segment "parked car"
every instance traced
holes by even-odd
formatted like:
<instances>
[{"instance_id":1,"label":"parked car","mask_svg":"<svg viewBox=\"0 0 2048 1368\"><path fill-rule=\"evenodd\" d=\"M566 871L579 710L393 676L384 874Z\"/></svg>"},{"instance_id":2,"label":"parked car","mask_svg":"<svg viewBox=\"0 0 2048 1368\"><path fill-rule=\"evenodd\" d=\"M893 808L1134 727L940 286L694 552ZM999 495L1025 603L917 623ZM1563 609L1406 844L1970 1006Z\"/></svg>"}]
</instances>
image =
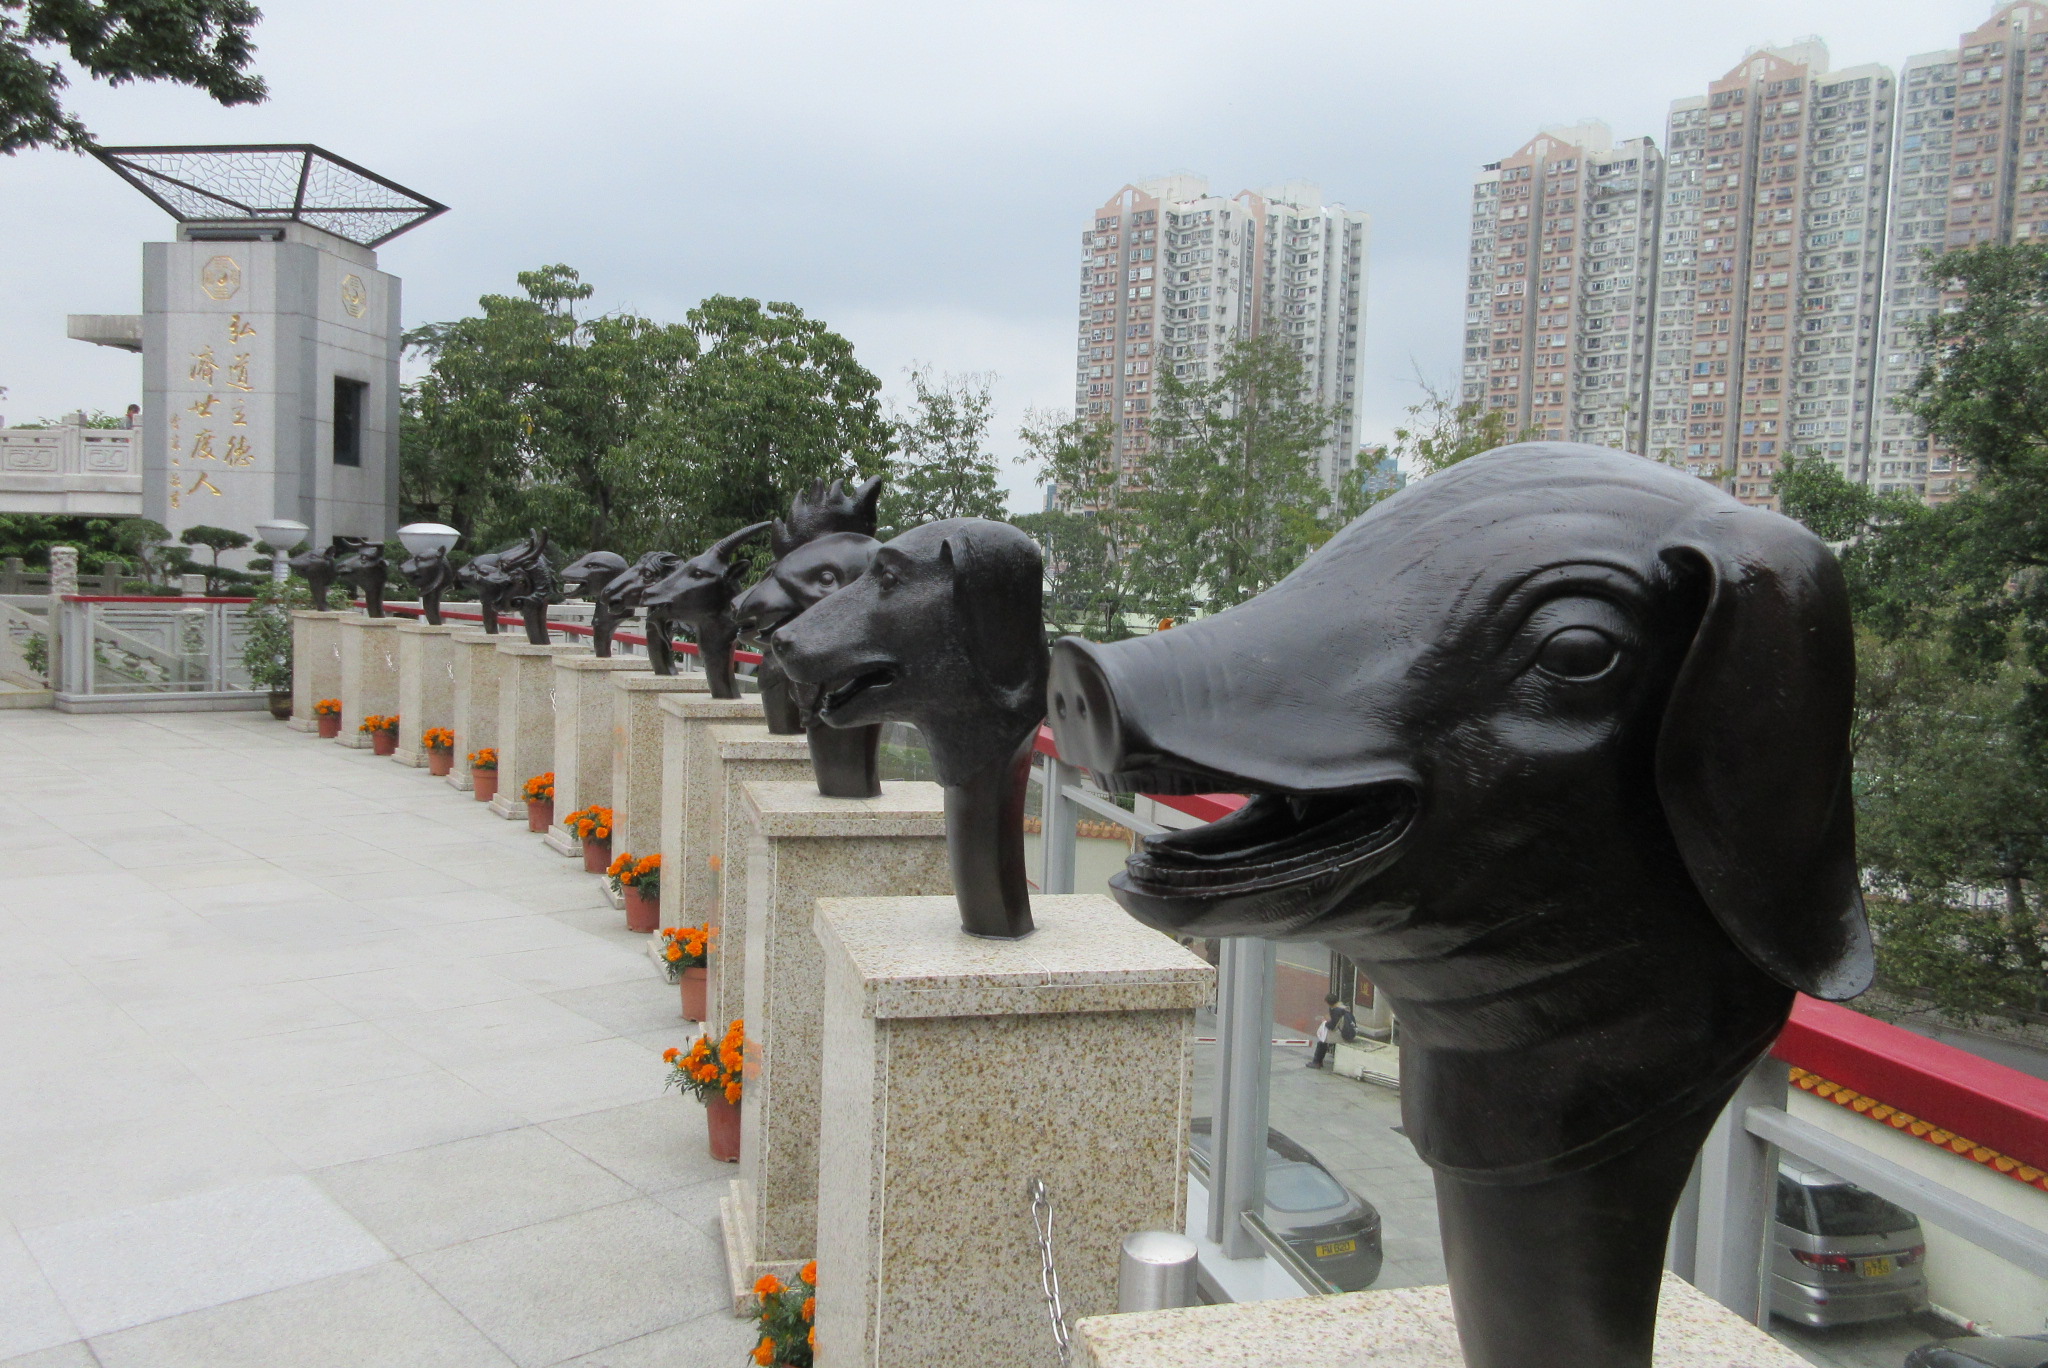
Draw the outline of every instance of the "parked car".
<instances>
[{"instance_id":1,"label":"parked car","mask_svg":"<svg viewBox=\"0 0 2048 1368\"><path fill-rule=\"evenodd\" d=\"M1275 1128L1267 1132L1264 1221L1269 1228L1330 1284L1344 1292L1366 1290L1380 1275L1383 1259L1381 1220L1377 1209L1338 1180L1311 1153ZM1206 1179L1212 1149L1211 1118L1201 1117L1191 1122L1191 1141L1198 1167Z\"/></svg>"},{"instance_id":2,"label":"parked car","mask_svg":"<svg viewBox=\"0 0 2048 1368\"><path fill-rule=\"evenodd\" d=\"M1799 1324L1822 1328L1922 1313L1929 1305L1924 1269L1925 1246L1920 1224L1913 1214L1811 1163L1788 1156L1781 1160L1777 1180L1771 1263L1771 1312Z\"/></svg>"},{"instance_id":3,"label":"parked car","mask_svg":"<svg viewBox=\"0 0 2048 1368\"><path fill-rule=\"evenodd\" d=\"M1904 1368L2048 1368L2048 1335L2011 1337L1965 1337L1931 1343L1911 1352L1904 1361Z\"/></svg>"}]
</instances>

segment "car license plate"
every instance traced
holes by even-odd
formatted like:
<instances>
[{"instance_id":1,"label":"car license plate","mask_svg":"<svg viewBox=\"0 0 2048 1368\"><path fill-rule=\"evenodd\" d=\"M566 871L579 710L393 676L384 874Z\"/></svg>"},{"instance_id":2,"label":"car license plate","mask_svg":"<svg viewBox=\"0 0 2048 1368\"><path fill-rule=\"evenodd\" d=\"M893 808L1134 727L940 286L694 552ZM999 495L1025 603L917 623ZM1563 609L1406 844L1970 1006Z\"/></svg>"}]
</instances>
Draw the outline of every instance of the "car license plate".
<instances>
[{"instance_id":1,"label":"car license plate","mask_svg":"<svg viewBox=\"0 0 2048 1368\"><path fill-rule=\"evenodd\" d=\"M1891 1256L1862 1259L1861 1264L1861 1276L1868 1278L1889 1276L1896 1270L1895 1259Z\"/></svg>"},{"instance_id":2,"label":"car license plate","mask_svg":"<svg viewBox=\"0 0 2048 1368\"><path fill-rule=\"evenodd\" d=\"M1315 1253L1317 1258L1330 1258L1354 1253L1357 1248L1356 1238L1315 1246Z\"/></svg>"}]
</instances>

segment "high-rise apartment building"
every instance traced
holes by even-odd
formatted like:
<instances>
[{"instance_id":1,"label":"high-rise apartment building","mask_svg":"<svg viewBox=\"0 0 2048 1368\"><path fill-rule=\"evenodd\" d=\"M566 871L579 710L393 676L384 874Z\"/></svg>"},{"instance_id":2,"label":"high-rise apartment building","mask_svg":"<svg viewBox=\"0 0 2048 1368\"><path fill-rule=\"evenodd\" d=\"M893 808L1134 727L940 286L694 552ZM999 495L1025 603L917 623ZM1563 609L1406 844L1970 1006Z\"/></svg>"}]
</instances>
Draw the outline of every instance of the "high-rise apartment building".
<instances>
[{"instance_id":1,"label":"high-rise apartment building","mask_svg":"<svg viewBox=\"0 0 2048 1368\"><path fill-rule=\"evenodd\" d=\"M1649 318L1657 226L1659 154L1652 140L1636 137L1615 145L1605 124L1548 128L1510 156L1485 168L1475 184L1468 272L1462 399L1509 415L1512 431L1536 429L1545 437L1641 450L1649 373Z\"/></svg>"},{"instance_id":2,"label":"high-rise apartment building","mask_svg":"<svg viewBox=\"0 0 2048 1368\"><path fill-rule=\"evenodd\" d=\"M1161 373L1196 382L1209 379L1224 348L1233 340L1271 332L1291 338L1303 358L1313 399L1336 413L1328 440L1318 455L1319 474L1331 486L1351 467L1358 441L1357 370L1363 334L1369 216L1324 203L1318 187L1301 181L1229 197L1212 195L1200 176L1168 176L1127 185L1096 211L1092 228L1083 233L1076 394L1077 415L1110 424L1116 456L1127 475L1143 469L1152 453L1151 423Z\"/></svg>"}]
</instances>

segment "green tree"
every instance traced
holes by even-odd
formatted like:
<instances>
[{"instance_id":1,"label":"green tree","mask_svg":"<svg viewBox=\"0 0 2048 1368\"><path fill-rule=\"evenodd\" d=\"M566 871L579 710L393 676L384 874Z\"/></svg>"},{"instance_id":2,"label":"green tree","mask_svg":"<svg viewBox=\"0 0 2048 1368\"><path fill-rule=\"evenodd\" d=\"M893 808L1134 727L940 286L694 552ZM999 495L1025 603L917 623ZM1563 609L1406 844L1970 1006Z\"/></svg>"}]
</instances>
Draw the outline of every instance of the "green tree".
<instances>
[{"instance_id":1,"label":"green tree","mask_svg":"<svg viewBox=\"0 0 2048 1368\"><path fill-rule=\"evenodd\" d=\"M135 80L172 82L200 89L223 105L258 103L267 97L265 82L248 71L254 52L250 31L262 15L248 0L0 0L0 153L45 146L84 151L94 144L88 129L60 100L68 78L55 57L64 56L92 77L118 86Z\"/></svg>"},{"instance_id":2,"label":"green tree","mask_svg":"<svg viewBox=\"0 0 2048 1368\"><path fill-rule=\"evenodd\" d=\"M1416 380L1424 398L1407 408L1408 423L1395 429L1390 454L1423 476L1438 473L1461 461L1502 446L1540 438L1542 430L1537 424L1517 429L1506 410L1488 409L1477 401L1459 402L1418 373Z\"/></svg>"},{"instance_id":3,"label":"green tree","mask_svg":"<svg viewBox=\"0 0 2048 1368\"><path fill-rule=\"evenodd\" d=\"M894 419L896 454L890 459L881 507L881 536L885 539L924 522L957 517L1005 518L1006 508L996 456L986 446L994 410L992 377L974 374L934 376L928 367L913 367L909 372L914 398L908 412Z\"/></svg>"},{"instance_id":4,"label":"green tree","mask_svg":"<svg viewBox=\"0 0 2048 1368\"><path fill-rule=\"evenodd\" d=\"M1049 621L1061 629L1104 642L1132 636L1131 618L1148 611L1140 582L1145 570L1141 552L1146 533L1141 491L1122 476L1115 459L1111 430L1105 422L1092 423L1062 411L1030 411L1019 434L1042 482L1053 487L1059 509L1018 519L1018 525L1038 539L1046 559Z\"/></svg>"},{"instance_id":5,"label":"green tree","mask_svg":"<svg viewBox=\"0 0 2048 1368\"><path fill-rule=\"evenodd\" d=\"M206 525L195 525L180 533L177 540L187 547L207 547L212 553L211 564L202 568L207 577L208 595L217 594L224 585L247 582L250 577L243 573L222 567L218 560L222 551L239 549L251 545L251 536L233 530Z\"/></svg>"},{"instance_id":6,"label":"green tree","mask_svg":"<svg viewBox=\"0 0 2048 1368\"><path fill-rule=\"evenodd\" d=\"M1158 449L1139 498L1148 531L1142 545L1143 585L1153 600L1175 617L1224 608L1247 600L1288 574L1329 532L1324 516L1331 496L1316 474L1316 454L1329 428L1332 412L1312 400L1299 354L1288 339L1267 335L1229 343L1218 359L1214 378L1191 382L1161 372L1152 428Z\"/></svg>"},{"instance_id":7,"label":"green tree","mask_svg":"<svg viewBox=\"0 0 2048 1368\"><path fill-rule=\"evenodd\" d=\"M0 559L19 558L29 565L47 567L49 548L60 544L78 549L81 570L98 573L112 563L124 562L130 557L116 537L123 520L72 516L23 514L0 514Z\"/></svg>"},{"instance_id":8,"label":"green tree","mask_svg":"<svg viewBox=\"0 0 2048 1368\"><path fill-rule=\"evenodd\" d=\"M643 441L651 418L678 405L698 345L692 329L625 314L579 317L576 308L594 292L570 267L557 265L518 274L524 297L489 295L480 299L481 315L417 329L407 335L408 346L430 359L430 370L409 392L401 428L401 492L405 516L443 521L463 532L472 551L493 547L537 526L548 528L563 550L613 549L646 514L635 503L669 501L671 486L688 475L674 451Z\"/></svg>"}]
</instances>

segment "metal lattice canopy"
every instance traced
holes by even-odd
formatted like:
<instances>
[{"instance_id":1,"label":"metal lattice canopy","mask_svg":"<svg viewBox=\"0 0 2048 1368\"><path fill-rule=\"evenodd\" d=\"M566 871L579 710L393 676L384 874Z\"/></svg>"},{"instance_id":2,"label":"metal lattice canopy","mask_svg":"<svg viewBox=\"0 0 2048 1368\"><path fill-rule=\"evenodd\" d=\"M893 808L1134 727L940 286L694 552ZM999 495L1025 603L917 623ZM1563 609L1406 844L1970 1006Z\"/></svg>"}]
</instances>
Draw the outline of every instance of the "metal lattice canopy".
<instances>
[{"instance_id":1,"label":"metal lattice canopy","mask_svg":"<svg viewBox=\"0 0 2048 1368\"><path fill-rule=\"evenodd\" d=\"M182 223L273 221L299 221L366 247L375 247L445 211L447 207L312 144L271 145L113 147L92 149L95 156Z\"/></svg>"}]
</instances>

